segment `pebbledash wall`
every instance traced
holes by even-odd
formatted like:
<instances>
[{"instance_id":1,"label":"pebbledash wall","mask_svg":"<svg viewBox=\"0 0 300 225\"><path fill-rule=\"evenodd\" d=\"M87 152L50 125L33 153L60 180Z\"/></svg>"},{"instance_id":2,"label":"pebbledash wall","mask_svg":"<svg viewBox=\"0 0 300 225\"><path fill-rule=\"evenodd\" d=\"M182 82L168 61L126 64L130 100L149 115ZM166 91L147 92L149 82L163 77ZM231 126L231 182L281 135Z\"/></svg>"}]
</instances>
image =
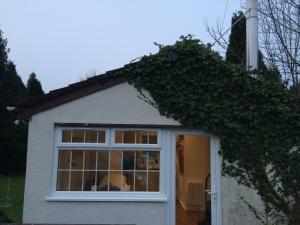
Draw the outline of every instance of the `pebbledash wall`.
<instances>
[{"instance_id":1,"label":"pebbledash wall","mask_svg":"<svg viewBox=\"0 0 300 225\"><path fill-rule=\"evenodd\" d=\"M112 87L64 104L32 116L29 124L28 145L26 178L23 217L23 223L50 224L126 224L149 225L168 225L167 201L171 198L166 188L166 201L159 201L155 202L147 201L73 201L49 201L45 199L51 195L54 148L55 123L118 124L143 124L166 125L180 125L177 121L161 116L156 109L138 97L139 93L131 86L126 82ZM257 223L245 204L241 203L240 196L244 197L255 204L257 198L254 192L238 185L231 179L222 177L222 217L223 225L252 225Z\"/></svg>"}]
</instances>

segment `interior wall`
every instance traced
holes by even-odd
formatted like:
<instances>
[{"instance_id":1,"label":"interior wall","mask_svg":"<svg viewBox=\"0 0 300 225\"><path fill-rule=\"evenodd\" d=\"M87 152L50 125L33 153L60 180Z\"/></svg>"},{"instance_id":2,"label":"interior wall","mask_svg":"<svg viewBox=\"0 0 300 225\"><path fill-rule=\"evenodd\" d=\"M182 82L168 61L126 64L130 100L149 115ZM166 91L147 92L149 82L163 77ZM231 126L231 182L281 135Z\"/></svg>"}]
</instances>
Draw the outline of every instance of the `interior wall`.
<instances>
[{"instance_id":1,"label":"interior wall","mask_svg":"<svg viewBox=\"0 0 300 225\"><path fill-rule=\"evenodd\" d=\"M184 208L188 208L187 196L188 182L199 182L205 185L205 180L207 176L210 172L210 144L208 136L184 135L184 139L183 143L184 147L184 173L181 175L179 172L179 158L177 153L177 176L176 174L177 180L177 199L180 201Z\"/></svg>"}]
</instances>

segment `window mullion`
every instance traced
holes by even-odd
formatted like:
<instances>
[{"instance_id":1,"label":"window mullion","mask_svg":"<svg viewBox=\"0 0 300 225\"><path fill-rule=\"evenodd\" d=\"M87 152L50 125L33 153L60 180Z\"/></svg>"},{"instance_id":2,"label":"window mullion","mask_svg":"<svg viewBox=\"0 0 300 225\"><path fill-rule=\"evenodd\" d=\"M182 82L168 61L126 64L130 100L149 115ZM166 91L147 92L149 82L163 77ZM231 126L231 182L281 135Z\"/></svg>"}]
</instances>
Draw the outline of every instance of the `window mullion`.
<instances>
[{"instance_id":1,"label":"window mullion","mask_svg":"<svg viewBox=\"0 0 300 225\"><path fill-rule=\"evenodd\" d=\"M85 168L85 155L86 151L84 149L83 154L83 160L82 175L82 184L81 191L85 190L84 189L84 182Z\"/></svg>"},{"instance_id":2,"label":"window mullion","mask_svg":"<svg viewBox=\"0 0 300 225\"><path fill-rule=\"evenodd\" d=\"M122 155L121 160L121 182L119 183L121 183L120 187L120 191L123 191L123 163L124 151L121 151L121 157Z\"/></svg>"},{"instance_id":3,"label":"window mullion","mask_svg":"<svg viewBox=\"0 0 300 225\"><path fill-rule=\"evenodd\" d=\"M135 191L136 187L135 189L136 177L136 151L134 151L134 186L133 191Z\"/></svg>"},{"instance_id":4,"label":"window mullion","mask_svg":"<svg viewBox=\"0 0 300 225\"><path fill-rule=\"evenodd\" d=\"M73 141L73 130L71 130L71 144Z\"/></svg>"},{"instance_id":5,"label":"window mullion","mask_svg":"<svg viewBox=\"0 0 300 225\"><path fill-rule=\"evenodd\" d=\"M70 156L69 171L69 176L68 191L72 190L70 189L71 183L71 174L72 160L72 153L73 151L70 152Z\"/></svg>"},{"instance_id":6,"label":"window mullion","mask_svg":"<svg viewBox=\"0 0 300 225\"><path fill-rule=\"evenodd\" d=\"M97 186L97 181L98 167L98 151L96 151L96 157L95 172L95 184L94 182L95 188L95 190L96 192L98 187Z\"/></svg>"},{"instance_id":7,"label":"window mullion","mask_svg":"<svg viewBox=\"0 0 300 225\"><path fill-rule=\"evenodd\" d=\"M148 193L148 175L149 161L149 153L147 150L147 156L146 161L147 159L146 170L146 190Z\"/></svg>"},{"instance_id":8,"label":"window mullion","mask_svg":"<svg viewBox=\"0 0 300 225\"><path fill-rule=\"evenodd\" d=\"M111 151L109 151L108 158L108 169L107 174L108 178L107 191L110 191L110 165L111 155Z\"/></svg>"}]
</instances>

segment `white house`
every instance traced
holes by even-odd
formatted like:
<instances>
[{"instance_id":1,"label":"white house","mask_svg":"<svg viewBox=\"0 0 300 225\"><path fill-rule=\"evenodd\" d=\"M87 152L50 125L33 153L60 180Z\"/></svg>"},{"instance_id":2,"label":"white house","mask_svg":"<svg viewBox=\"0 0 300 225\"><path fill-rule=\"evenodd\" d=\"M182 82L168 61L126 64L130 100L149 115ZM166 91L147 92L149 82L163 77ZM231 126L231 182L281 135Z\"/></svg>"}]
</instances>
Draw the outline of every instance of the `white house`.
<instances>
[{"instance_id":1,"label":"white house","mask_svg":"<svg viewBox=\"0 0 300 225\"><path fill-rule=\"evenodd\" d=\"M205 206L211 206L211 224L216 225L251 225L257 222L245 204L240 199L241 195L251 203L255 203L256 196L254 192L237 184L233 179L222 177L219 139L215 135L198 130L186 128L174 120L160 115L157 109L139 98L139 92L128 83L128 78L115 76L116 70L51 92L41 97L19 105L18 110L20 118L29 121L28 147L23 222L30 224L121 224L156 225L195 224L205 217L203 213Z\"/></svg>"}]
</instances>

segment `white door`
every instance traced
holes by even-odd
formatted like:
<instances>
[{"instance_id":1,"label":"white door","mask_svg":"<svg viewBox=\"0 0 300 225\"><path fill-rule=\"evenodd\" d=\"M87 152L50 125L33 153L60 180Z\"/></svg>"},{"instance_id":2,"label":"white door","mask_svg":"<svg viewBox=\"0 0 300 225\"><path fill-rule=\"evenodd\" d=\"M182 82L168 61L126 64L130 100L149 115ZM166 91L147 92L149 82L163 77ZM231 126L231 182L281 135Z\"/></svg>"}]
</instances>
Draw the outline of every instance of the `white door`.
<instances>
[{"instance_id":1,"label":"white door","mask_svg":"<svg viewBox=\"0 0 300 225\"><path fill-rule=\"evenodd\" d=\"M221 158L219 154L218 155L220 143L218 138L212 135L211 134L210 139L211 169L211 190L210 194L211 198L212 225L222 225L221 196Z\"/></svg>"},{"instance_id":2,"label":"white door","mask_svg":"<svg viewBox=\"0 0 300 225\"><path fill-rule=\"evenodd\" d=\"M211 163L210 161L211 169L211 194L210 192L211 200L211 215L212 225L222 225L221 197L221 158L218 153L220 144L219 145L219 140L216 136L205 133L200 131L190 130L177 130L170 133L170 137L171 143L169 150L170 150L170 160L171 158L170 167L170 183L168 196L167 213L167 218L166 225L176 225L176 136L180 134L183 135L201 135L210 136L210 154Z\"/></svg>"}]
</instances>

